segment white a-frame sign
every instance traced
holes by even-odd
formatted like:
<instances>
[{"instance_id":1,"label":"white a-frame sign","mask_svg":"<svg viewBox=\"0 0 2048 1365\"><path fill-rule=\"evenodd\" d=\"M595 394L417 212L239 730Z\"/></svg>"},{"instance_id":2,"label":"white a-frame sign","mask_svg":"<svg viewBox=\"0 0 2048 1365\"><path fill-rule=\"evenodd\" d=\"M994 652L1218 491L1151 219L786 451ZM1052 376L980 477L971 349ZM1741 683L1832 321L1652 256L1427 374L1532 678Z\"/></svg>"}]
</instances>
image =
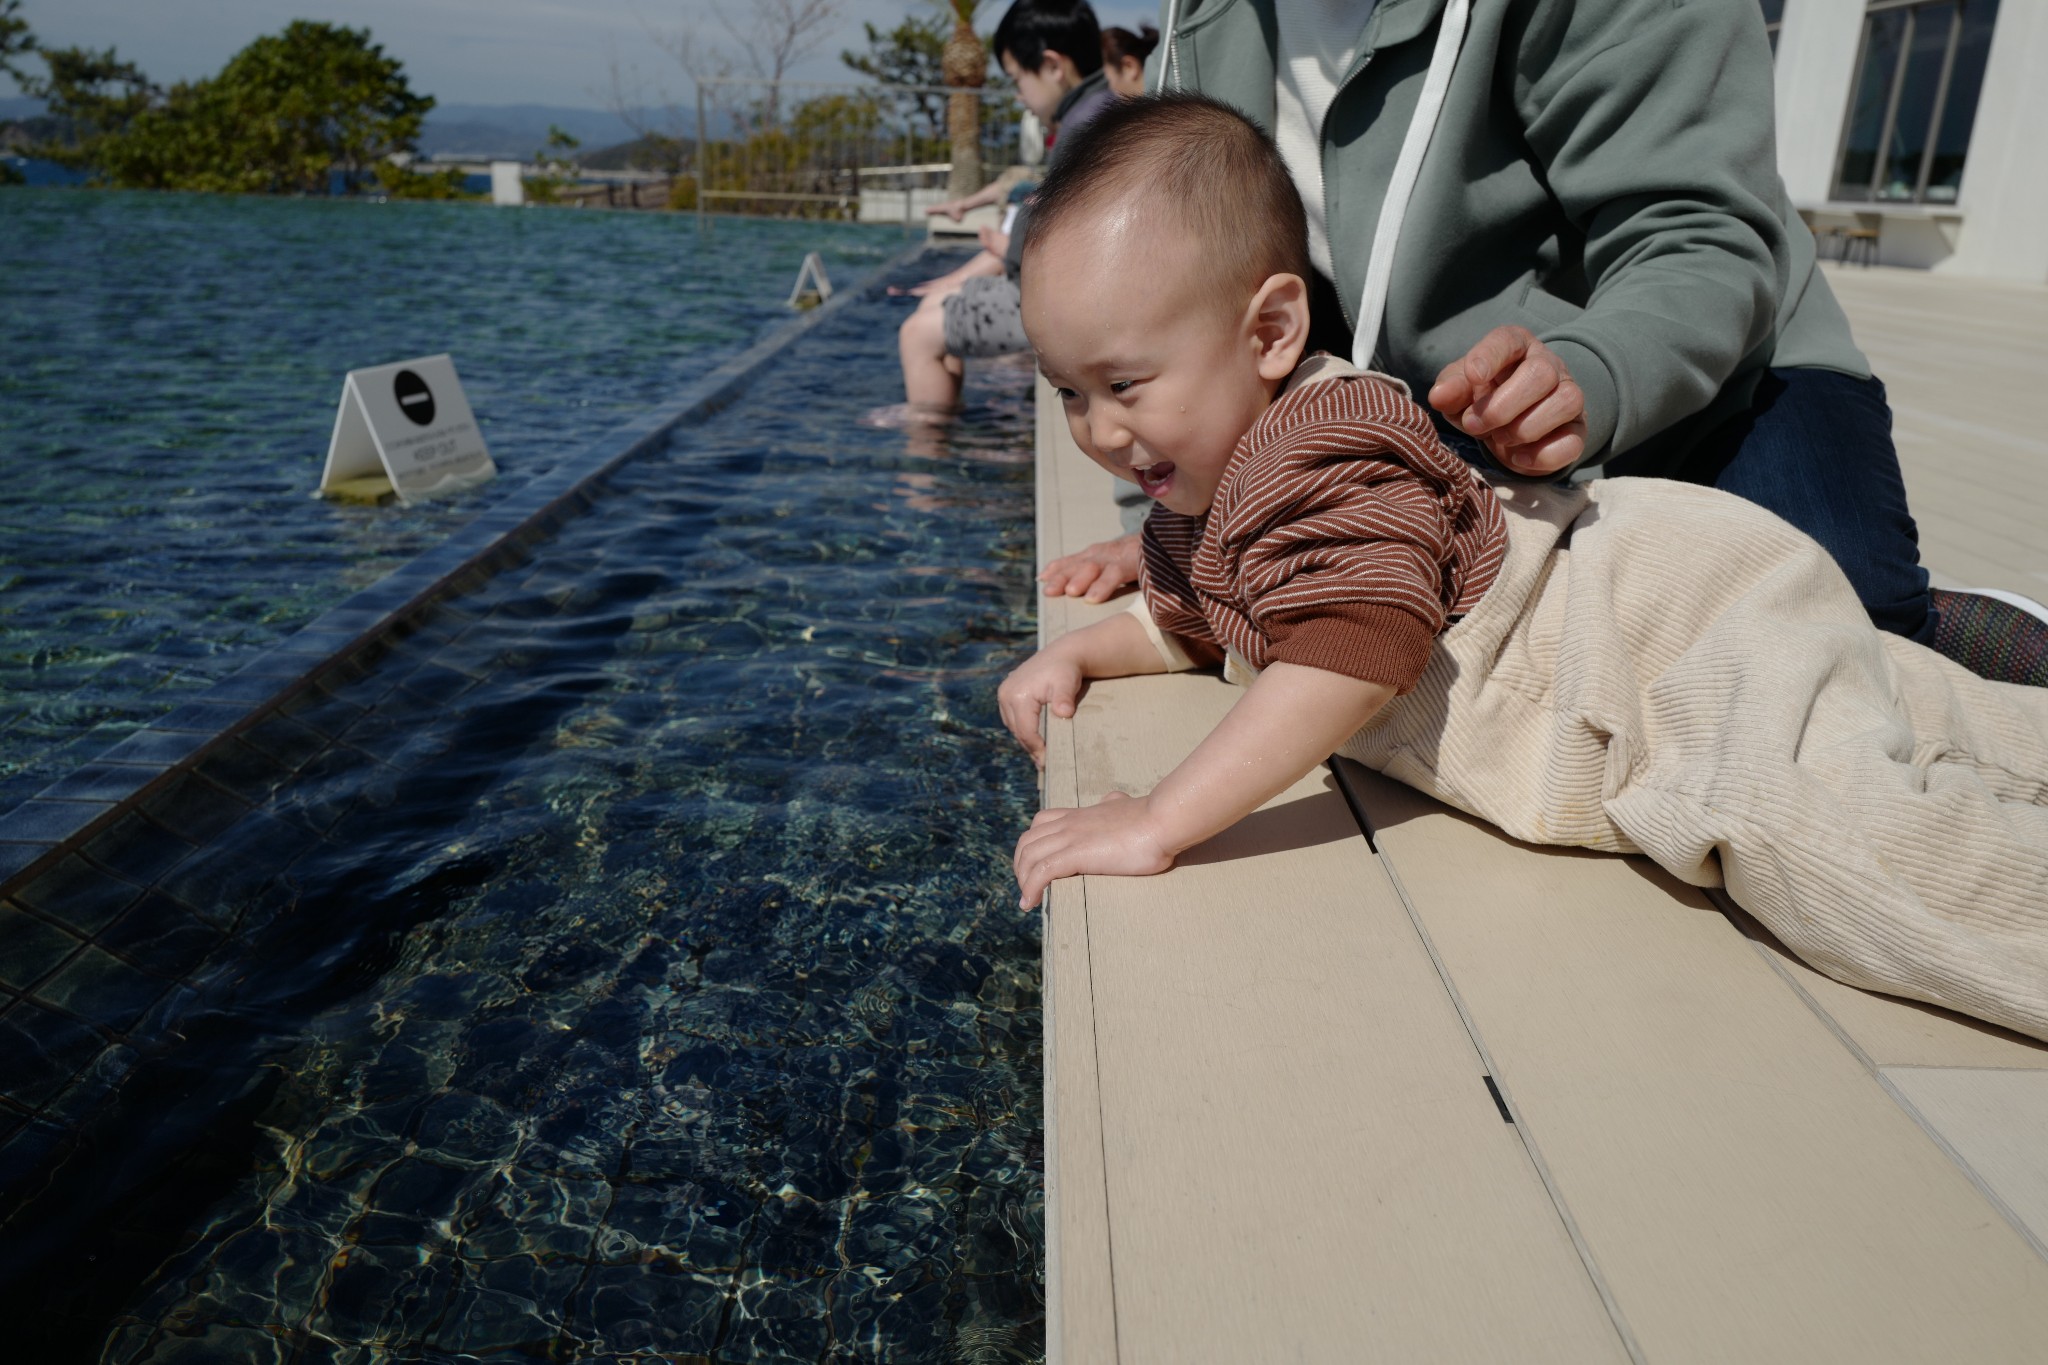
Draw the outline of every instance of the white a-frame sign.
<instances>
[{"instance_id":1,"label":"white a-frame sign","mask_svg":"<svg viewBox=\"0 0 2048 1365\"><path fill-rule=\"evenodd\" d=\"M806 255L801 265L799 274L788 300L788 306L798 308L815 307L830 299L834 291L819 253L813 251Z\"/></svg>"},{"instance_id":2,"label":"white a-frame sign","mask_svg":"<svg viewBox=\"0 0 2048 1365\"><path fill-rule=\"evenodd\" d=\"M400 501L407 503L472 487L495 477L496 472L450 357L444 354L347 372L320 489L323 494L345 494L365 480L387 479Z\"/></svg>"}]
</instances>

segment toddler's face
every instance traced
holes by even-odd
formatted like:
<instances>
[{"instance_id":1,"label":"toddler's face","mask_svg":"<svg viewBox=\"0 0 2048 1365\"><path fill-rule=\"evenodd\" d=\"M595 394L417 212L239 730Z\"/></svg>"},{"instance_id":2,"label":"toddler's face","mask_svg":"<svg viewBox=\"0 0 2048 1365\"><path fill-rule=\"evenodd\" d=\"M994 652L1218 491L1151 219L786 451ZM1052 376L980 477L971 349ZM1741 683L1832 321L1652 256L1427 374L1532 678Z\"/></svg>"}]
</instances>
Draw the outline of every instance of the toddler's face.
<instances>
[{"instance_id":1,"label":"toddler's face","mask_svg":"<svg viewBox=\"0 0 2048 1365\"><path fill-rule=\"evenodd\" d=\"M1305 292L1295 276L1273 276L1250 298L1218 298L1213 266L1205 273L1196 244L1179 234L1147 230L1127 214L1111 213L1098 222L1075 222L1032 250L1023 275L1022 318L1046 379L1058 389L1075 442L1096 462L1178 514L1206 514L1238 441L1268 405L1278 385L1298 362L1306 332Z\"/></svg>"}]
</instances>

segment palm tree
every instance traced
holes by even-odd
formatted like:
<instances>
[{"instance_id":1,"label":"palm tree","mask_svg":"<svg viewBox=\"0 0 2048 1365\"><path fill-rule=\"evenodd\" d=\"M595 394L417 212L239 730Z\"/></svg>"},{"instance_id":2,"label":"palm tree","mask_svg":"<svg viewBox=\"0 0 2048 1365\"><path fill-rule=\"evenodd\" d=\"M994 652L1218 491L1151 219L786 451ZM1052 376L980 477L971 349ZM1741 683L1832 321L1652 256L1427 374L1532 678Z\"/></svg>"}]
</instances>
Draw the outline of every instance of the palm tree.
<instances>
[{"instance_id":1,"label":"palm tree","mask_svg":"<svg viewBox=\"0 0 2048 1365\"><path fill-rule=\"evenodd\" d=\"M951 144L951 168L948 185L948 197L959 198L980 189L983 181L980 157L980 124L981 101L976 91L984 85L988 50L972 25L980 0L944 0L955 18L955 27L943 50L942 69L945 84L954 90L948 100L948 127Z\"/></svg>"}]
</instances>

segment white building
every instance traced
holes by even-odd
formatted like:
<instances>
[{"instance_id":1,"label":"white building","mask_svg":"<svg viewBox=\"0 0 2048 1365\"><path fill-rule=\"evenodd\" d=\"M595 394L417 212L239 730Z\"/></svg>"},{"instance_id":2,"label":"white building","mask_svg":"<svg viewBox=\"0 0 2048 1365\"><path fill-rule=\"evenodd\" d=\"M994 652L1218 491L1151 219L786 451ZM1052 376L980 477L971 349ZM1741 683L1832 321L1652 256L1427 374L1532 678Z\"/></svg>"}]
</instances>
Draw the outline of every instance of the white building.
<instances>
[{"instance_id":1,"label":"white building","mask_svg":"<svg viewBox=\"0 0 2048 1365\"><path fill-rule=\"evenodd\" d=\"M1791 197L1829 243L1829 228L1876 230L1879 262L1992 278L2048 282L2048 0L1761 0L1775 47L1780 169Z\"/></svg>"}]
</instances>

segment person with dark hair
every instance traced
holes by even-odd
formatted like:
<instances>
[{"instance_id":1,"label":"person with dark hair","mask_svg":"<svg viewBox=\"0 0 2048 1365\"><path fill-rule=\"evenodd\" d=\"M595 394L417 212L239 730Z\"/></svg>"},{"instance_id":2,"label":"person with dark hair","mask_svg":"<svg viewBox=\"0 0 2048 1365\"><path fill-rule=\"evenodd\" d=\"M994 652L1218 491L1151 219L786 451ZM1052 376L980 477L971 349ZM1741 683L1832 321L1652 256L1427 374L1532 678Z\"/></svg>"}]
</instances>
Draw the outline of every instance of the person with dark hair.
<instances>
[{"instance_id":1,"label":"person with dark hair","mask_svg":"<svg viewBox=\"0 0 2048 1365\"><path fill-rule=\"evenodd\" d=\"M1330 346L1402 376L1439 411L1447 437L1467 456L1528 478L1563 479L1582 467L1697 482L1748 496L1814 536L1837 558L1876 623L2006 680L2048 682L2048 607L1930 589L1894 445L1888 401L1817 264L1813 237L1792 207L1776 168L1772 55L1757 5L1727 0L1164 0L1156 73L1165 88L1197 89L1243 111L1275 137L1309 211L1318 336ZM1136 546L1047 567L1046 590L1101 597L1136 573ZM1374 311L1360 303L1385 277L1399 281Z\"/></svg>"},{"instance_id":2,"label":"person with dark hair","mask_svg":"<svg viewBox=\"0 0 2048 1365\"><path fill-rule=\"evenodd\" d=\"M1067 69L1067 79L1085 77L1101 68L1101 27L1089 0L1019 0L1006 11L992 36L991 49L1008 72L1013 64L1019 70L1045 78L1054 67Z\"/></svg>"},{"instance_id":3,"label":"person with dark hair","mask_svg":"<svg viewBox=\"0 0 2048 1365\"><path fill-rule=\"evenodd\" d=\"M1144 71L1145 62L1158 43L1158 30L1149 24L1143 24L1138 34L1118 26L1102 29L1102 42L1105 79L1111 91L1121 98L1132 98L1145 93L1146 83Z\"/></svg>"},{"instance_id":4,"label":"person with dark hair","mask_svg":"<svg viewBox=\"0 0 2048 1365\"><path fill-rule=\"evenodd\" d=\"M1012 863L1026 910L1060 877L1157 874L1341 753L1532 842L1644 855L1687 884L1720 887L1810 964L1849 984L1925 1001L2048 1039L2048 690L1992 681L1872 623L1842 570L1818 543L1751 500L1663 477L1596 479L1577 486L1486 476L1451 450L1402 380L1310 351L1310 222L1277 146L1233 108L1196 94L1130 100L1096 119L1042 184L1024 249L1023 322L1079 448L1154 502L1143 531L1142 590L1129 609L1053 640L1004 680L997 697L1006 727L1042 763L1041 715L1073 716L1088 681L1216 665L1245 690L1225 718L1152 792L1040 813L1018 842Z\"/></svg>"},{"instance_id":5,"label":"person with dark hair","mask_svg":"<svg viewBox=\"0 0 2048 1365\"><path fill-rule=\"evenodd\" d=\"M983 251L957 270L912 289L923 301L899 329L899 352L905 380L906 405L870 415L879 422L935 423L949 421L959 404L965 358L1010 354L1029 348L1018 320L1017 287L1021 221L1030 209L1024 203L1005 230L983 229ZM1088 0L1016 0L998 24L990 46L1025 106L1056 132L1051 157L1056 163L1063 140L1115 100L1104 79L1100 28ZM946 212L998 201L995 191L935 209Z\"/></svg>"}]
</instances>

